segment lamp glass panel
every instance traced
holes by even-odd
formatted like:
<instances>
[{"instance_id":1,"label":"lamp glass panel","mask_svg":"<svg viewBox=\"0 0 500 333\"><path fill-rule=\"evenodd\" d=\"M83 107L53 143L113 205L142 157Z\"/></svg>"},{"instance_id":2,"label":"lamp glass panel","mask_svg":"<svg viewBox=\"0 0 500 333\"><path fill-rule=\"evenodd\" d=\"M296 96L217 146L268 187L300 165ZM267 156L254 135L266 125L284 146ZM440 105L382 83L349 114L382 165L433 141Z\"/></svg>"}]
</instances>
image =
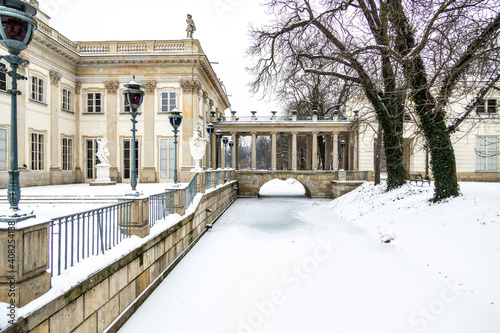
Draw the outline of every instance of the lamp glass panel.
<instances>
[{"instance_id":1,"label":"lamp glass panel","mask_svg":"<svg viewBox=\"0 0 500 333\"><path fill-rule=\"evenodd\" d=\"M7 38L8 39L24 42L25 39L28 32L29 26L28 22L20 19L8 16L1 16L2 27Z\"/></svg>"}]
</instances>

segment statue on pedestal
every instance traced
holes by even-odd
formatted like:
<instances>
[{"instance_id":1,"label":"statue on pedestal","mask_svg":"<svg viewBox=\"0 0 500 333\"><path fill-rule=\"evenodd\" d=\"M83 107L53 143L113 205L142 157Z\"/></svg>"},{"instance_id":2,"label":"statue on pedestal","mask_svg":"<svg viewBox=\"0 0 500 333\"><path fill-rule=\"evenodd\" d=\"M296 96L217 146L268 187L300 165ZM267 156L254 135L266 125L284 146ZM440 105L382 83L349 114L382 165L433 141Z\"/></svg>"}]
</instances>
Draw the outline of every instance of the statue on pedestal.
<instances>
[{"instance_id":1,"label":"statue on pedestal","mask_svg":"<svg viewBox=\"0 0 500 333\"><path fill-rule=\"evenodd\" d=\"M100 163L98 164L104 164L109 165L109 161L107 157L108 156L110 155L108 148L106 146L108 142L107 138L103 137L102 139L98 139L96 140L98 144L98 153L97 151L96 155L98 158Z\"/></svg>"},{"instance_id":2,"label":"statue on pedestal","mask_svg":"<svg viewBox=\"0 0 500 333\"><path fill-rule=\"evenodd\" d=\"M108 142L107 138L103 137L102 139L97 139L98 149L96 155L99 160L99 164L96 165L96 181L91 185L97 185L101 184L103 185L116 184L113 182L111 182L110 175L110 166L108 158L107 158L110 154L108 149L106 146Z\"/></svg>"}]
</instances>

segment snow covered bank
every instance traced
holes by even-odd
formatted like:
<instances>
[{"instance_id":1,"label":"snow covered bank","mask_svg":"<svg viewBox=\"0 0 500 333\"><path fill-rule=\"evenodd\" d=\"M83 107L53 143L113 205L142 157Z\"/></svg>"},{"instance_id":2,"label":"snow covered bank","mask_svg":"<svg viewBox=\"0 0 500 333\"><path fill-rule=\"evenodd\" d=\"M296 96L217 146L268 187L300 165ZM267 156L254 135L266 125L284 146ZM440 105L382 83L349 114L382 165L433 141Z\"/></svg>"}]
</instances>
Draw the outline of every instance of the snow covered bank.
<instances>
[{"instance_id":1,"label":"snow covered bank","mask_svg":"<svg viewBox=\"0 0 500 333\"><path fill-rule=\"evenodd\" d=\"M350 193L333 201L332 205L336 213L343 218L369 231L376 237L395 238L388 246L392 246L411 259L428 268L435 273L462 285L466 291L492 304L499 305L500 301L500 183L460 183L462 196L450 199L443 203L433 204L428 201L432 196L434 187L407 185L397 190L386 193L384 185L375 187L372 183L367 183Z\"/></svg>"}]
</instances>

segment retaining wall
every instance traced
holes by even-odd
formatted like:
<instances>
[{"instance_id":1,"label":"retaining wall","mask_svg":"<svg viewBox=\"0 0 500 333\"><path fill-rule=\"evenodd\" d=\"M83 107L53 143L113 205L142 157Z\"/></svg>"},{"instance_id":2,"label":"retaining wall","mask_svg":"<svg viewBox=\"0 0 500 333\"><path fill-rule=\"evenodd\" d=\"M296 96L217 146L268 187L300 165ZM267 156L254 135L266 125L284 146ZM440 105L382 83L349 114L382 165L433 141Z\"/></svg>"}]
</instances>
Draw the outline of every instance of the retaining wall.
<instances>
[{"instance_id":1,"label":"retaining wall","mask_svg":"<svg viewBox=\"0 0 500 333\"><path fill-rule=\"evenodd\" d=\"M116 332L195 244L206 231L206 224L214 221L230 206L237 196L237 182L231 182L212 191L204 194L194 212L186 216L179 222L112 264L94 274L68 291L32 313L26 318L19 318L16 324L5 329L5 333L23 332L46 333L87 333Z\"/></svg>"}]
</instances>

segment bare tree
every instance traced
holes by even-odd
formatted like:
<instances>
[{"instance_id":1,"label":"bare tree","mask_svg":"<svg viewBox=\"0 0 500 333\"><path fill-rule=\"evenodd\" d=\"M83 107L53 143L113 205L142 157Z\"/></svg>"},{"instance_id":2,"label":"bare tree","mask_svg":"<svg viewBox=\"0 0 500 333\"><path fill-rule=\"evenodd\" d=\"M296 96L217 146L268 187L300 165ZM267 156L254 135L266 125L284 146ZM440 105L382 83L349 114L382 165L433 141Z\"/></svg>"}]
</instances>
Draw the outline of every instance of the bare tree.
<instances>
[{"instance_id":1,"label":"bare tree","mask_svg":"<svg viewBox=\"0 0 500 333\"><path fill-rule=\"evenodd\" d=\"M399 187L406 182L403 164L403 120L406 88L399 67L392 59L387 12L374 14L366 9L365 1L347 1L343 2L331 1L289 0L270 0L266 3L275 16L275 23L261 29L255 29L251 32L253 45L248 52L258 58L256 65L250 70L256 75L252 86L255 93L260 89L271 92L274 83L291 74L286 64L292 64L291 68L301 69L306 72L331 76L359 85L372 105L383 130L383 138L388 167L388 189Z\"/></svg>"},{"instance_id":2,"label":"bare tree","mask_svg":"<svg viewBox=\"0 0 500 333\"><path fill-rule=\"evenodd\" d=\"M433 200L437 201L460 194L457 180L455 156L450 135L457 125L447 126L448 116L446 110L452 95L462 88L460 84L464 77L471 76L469 69L473 66L480 68L483 74L498 65L498 41L500 25L500 5L499 1L481 0L444 0L440 1L422 0L415 1L387 0L390 21L393 29L397 54L393 57L400 62L411 89L411 97L420 126L429 146L431 157L431 166L435 180L435 192ZM459 123L468 116L467 111L453 123ZM499 79L494 77L492 83ZM483 81L476 77L477 82Z\"/></svg>"}]
</instances>

